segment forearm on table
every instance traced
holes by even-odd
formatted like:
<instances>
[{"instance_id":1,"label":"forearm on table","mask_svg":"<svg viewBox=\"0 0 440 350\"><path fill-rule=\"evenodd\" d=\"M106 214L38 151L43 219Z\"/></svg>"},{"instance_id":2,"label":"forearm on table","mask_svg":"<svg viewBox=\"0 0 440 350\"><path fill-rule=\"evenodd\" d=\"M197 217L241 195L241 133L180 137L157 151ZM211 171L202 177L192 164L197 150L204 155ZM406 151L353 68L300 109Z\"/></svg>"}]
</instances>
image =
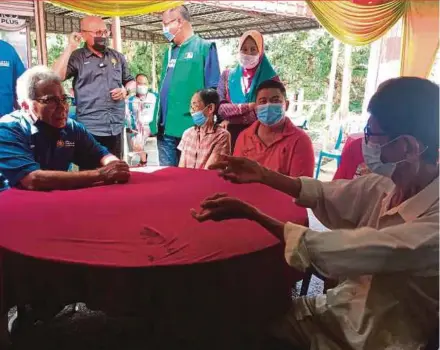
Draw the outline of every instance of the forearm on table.
<instances>
[{"instance_id":1,"label":"forearm on table","mask_svg":"<svg viewBox=\"0 0 440 350\"><path fill-rule=\"evenodd\" d=\"M52 70L59 75L62 80L66 79L67 68L69 60L71 55L75 49L73 47L67 46L66 48L61 55L55 62L52 67Z\"/></svg>"},{"instance_id":2,"label":"forearm on table","mask_svg":"<svg viewBox=\"0 0 440 350\"><path fill-rule=\"evenodd\" d=\"M263 173L263 177L261 183L267 186L277 190L286 194L294 198L298 198L300 194L302 185L300 179L287 176L277 172L264 168Z\"/></svg>"},{"instance_id":3,"label":"forearm on table","mask_svg":"<svg viewBox=\"0 0 440 350\"><path fill-rule=\"evenodd\" d=\"M26 189L39 191L58 190L67 190L87 187L95 185L103 181L103 178L99 170L93 170L77 172L49 171L45 170L36 170L28 175L20 181L21 186Z\"/></svg>"}]
</instances>

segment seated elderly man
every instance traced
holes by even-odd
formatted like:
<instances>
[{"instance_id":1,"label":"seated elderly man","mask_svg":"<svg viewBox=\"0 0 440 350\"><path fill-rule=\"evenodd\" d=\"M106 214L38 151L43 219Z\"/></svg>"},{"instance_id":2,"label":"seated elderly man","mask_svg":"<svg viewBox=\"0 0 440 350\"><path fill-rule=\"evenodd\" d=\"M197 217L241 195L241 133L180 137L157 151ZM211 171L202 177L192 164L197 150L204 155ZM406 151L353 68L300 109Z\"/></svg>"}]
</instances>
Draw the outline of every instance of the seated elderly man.
<instances>
[{"instance_id":1,"label":"seated elderly man","mask_svg":"<svg viewBox=\"0 0 440 350\"><path fill-rule=\"evenodd\" d=\"M291 309L274 327L274 334L286 339L300 349L322 350L331 349L423 349L430 337L434 335L438 324L439 286L439 176L438 156L439 144L439 87L426 79L405 77L391 80L380 87L369 103L370 116L362 146L365 163L373 173L353 180L341 180L325 183L310 178L291 178L261 167L258 163L242 158L228 157L213 167L222 169L221 175L228 180L238 183L260 182L294 197L299 205L311 208L319 219L332 230L325 232L319 232L291 223L283 223L266 215L251 205L223 194L216 195L203 202L201 213L193 212L193 216L200 221L244 218L260 224L285 244L285 258L292 267L302 270L310 268L329 278L339 279L339 284L324 295L296 298Z\"/></svg>"},{"instance_id":2,"label":"seated elderly man","mask_svg":"<svg viewBox=\"0 0 440 350\"><path fill-rule=\"evenodd\" d=\"M68 118L69 97L65 94L59 77L46 67L38 66L26 71L17 81L17 96L22 109L0 119L0 172L8 180L11 187L18 187L30 190L64 190L87 187L99 184L126 183L130 176L128 165L109 153L107 149L98 144L82 125ZM75 172L67 172L71 163L94 170Z\"/></svg>"}]
</instances>

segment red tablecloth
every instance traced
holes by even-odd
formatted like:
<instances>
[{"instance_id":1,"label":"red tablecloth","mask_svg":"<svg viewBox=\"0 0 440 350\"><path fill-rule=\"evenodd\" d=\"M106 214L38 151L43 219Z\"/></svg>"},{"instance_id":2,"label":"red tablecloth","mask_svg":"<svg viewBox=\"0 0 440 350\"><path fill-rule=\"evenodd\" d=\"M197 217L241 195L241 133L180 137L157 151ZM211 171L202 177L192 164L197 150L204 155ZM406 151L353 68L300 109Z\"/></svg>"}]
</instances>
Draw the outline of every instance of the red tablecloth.
<instances>
[{"instance_id":1,"label":"red tablecloth","mask_svg":"<svg viewBox=\"0 0 440 350\"><path fill-rule=\"evenodd\" d=\"M305 209L297 207L288 196L260 185L235 185L222 181L215 172L187 170L172 168L149 174L134 173L129 184L63 192L57 191L47 193L10 190L0 194L1 229L0 234L0 245L5 251L2 261L2 311L18 303L46 304L48 299L59 305L74 301L86 301L89 306L120 314L136 312L149 315L170 329L187 333L195 327L238 327L253 324L262 324L284 312L288 306L290 298L290 284L281 245L274 237L254 223L243 220L200 224L190 217L189 208L199 208L200 201L216 192L225 192L248 201L278 219L304 224L307 217Z\"/></svg>"}]
</instances>

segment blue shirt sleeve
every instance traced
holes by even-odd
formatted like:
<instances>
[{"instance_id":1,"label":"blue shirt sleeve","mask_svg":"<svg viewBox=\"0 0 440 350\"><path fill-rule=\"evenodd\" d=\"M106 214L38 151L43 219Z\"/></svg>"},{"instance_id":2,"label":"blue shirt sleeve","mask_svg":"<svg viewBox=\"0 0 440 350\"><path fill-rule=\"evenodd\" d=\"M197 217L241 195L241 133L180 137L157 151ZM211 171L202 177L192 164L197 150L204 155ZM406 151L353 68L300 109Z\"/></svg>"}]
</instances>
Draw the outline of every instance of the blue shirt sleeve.
<instances>
[{"instance_id":1,"label":"blue shirt sleeve","mask_svg":"<svg viewBox=\"0 0 440 350\"><path fill-rule=\"evenodd\" d=\"M23 178L32 172L40 169L40 165L35 160L33 152L30 147L31 142L28 139L20 124L12 122L13 123L3 122L0 125L0 171L9 182L11 187L17 186Z\"/></svg>"},{"instance_id":2,"label":"blue shirt sleeve","mask_svg":"<svg viewBox=\"0 0 440 350\"><path fill-rule=\"evenodd\" d=\"M74 163L83 168L87 169L91 169L100 167L100 162L102 158L110 154L108 150L97 142L91 134L87 131L83 125L73 121L76 135L76 141L74 159Z\"/></svg>"},{"instance_id":3,"label":"blue shirt sleeve","mask_svg":"<svg viewBox=\"0 0 440 350\"><path fill-rule=\"evenodd\" d=\"M220 67L218 58L217 49L215 43L212 43L210 49L207 59L205 63L205 88L212 88L216 89L218 85L220 77Z\"/></svg>"}]
</instances>

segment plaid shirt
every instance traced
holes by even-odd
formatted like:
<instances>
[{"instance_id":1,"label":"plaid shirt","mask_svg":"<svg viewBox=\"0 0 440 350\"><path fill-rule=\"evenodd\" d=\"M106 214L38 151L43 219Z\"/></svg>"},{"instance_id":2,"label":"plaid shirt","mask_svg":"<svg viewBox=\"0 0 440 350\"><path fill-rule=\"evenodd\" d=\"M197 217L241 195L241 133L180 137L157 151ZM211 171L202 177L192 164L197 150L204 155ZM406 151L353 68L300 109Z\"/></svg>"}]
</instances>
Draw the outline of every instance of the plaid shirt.
<instances>
[{"instance_id":1,"label":"plaid shirt","mask_svg":"<svg viewBox=\"0 0 440 350\"><path fill-rule=\"evenodd\" d=\"M231 155L231 139L228 131L221 127L213 127L209 128L203 127L198 127L194 126L186 130L183 135L178 148L182 152L181 159L181 163L185 168L206 169L208 160L212 157L214 162L216 157L222 154Z\"/></svg>"}]
</instances>

